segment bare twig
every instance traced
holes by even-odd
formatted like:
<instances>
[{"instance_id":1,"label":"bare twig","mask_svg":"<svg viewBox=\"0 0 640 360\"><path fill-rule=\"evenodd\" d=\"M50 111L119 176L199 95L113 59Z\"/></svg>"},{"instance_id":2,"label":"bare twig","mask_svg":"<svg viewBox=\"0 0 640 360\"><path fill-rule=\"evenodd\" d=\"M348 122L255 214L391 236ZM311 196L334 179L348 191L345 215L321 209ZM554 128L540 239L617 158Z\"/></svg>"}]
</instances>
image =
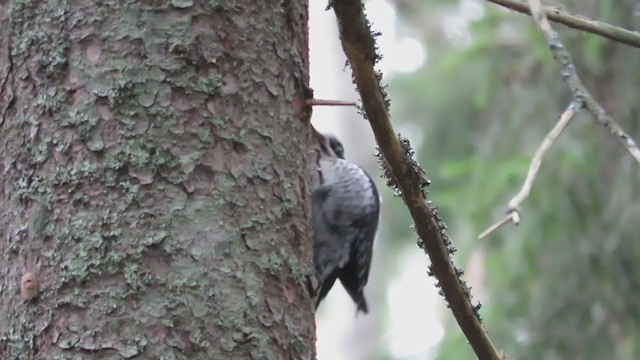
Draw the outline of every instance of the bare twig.
<instances>
[{"instance_id":1,"label":"bare twig","mask_svg":"<svg viewBox=\"0 0 640 360\"><path fill-rule=\"evenodd\" d=\"M355 102L351 102L338 100L334 100L314 99L307 99L305 103L309 106L349 106L356 107L357 105Z\"/></svg>"},{"instance_id":2,"label":"bare twig","mask_svg":"<svg viewBox=\"0 0 640 360\"><path fill-rule=\"evenodd\" d=\"M528 197L545 155L561 134L566 128L577 112L581 110L583 104L575 102L568 106L561 116L559 120L543 141L541 145L537 150L532 161L523 186L516 196L511 199L509 203L509 209L518 209L523 201Z\"/></svg>"},{"instance_id":3,"label":"bare twig","mask_svg":"<svg viewBox=\"0 0 640 360\"><path fill-rule=\"evenodd\" d=\"M512 210L514 209L508 209L505 215L500 220L496 222L484 231L478 236L478 239L481 240L487 237L496 231L503 226L509 223L514 223L512 224L518 225L520 221L519 209Z\"/></svg>"},{"instance_id":4,"label":"bare twig","mask_svg":"<svg viewBox=\"0 0 640 360\"><path fill-rule=\"evenodd\" d=\"M546 39L553 56L560 67L560 73L563 79L569 87L572 93L574 101L579 102L584 102L586 109L593 114L597 122L610 132L630 153L640 163L640 151L634 141L606 112L602 106L598 103L584 86L577 74L575 66L569 53L561 42L558 35L552 28L541 5L539 0L530 0L529 3L533 18Z\"/></svg>"},{"instance_id":5,"label":"bare twig","mask_svg":"<svg viewBox=\"0 0 640 360\"><path fill-rule=\"evenodd\" d=\"M563 114L554 128L547 136L535 155L530 166L525 182L519 193L510 200L506 215L500 220L483 232L478 238L483 239L501 227L509 223L519 224L520 219L519 208L522 202L528 197L544 156L547 151L568 124L573 116L584 107L592 114L597 122L606 129L623 145L640 164L640 150L634 141L606 112L583 85L577 73L571 56L560 40L558 34L553 30L546 16L552 11L548 8L543 8L539 0L529 0L529 9L528 13L532 14L533 19L545 38L555 61L559 64L561 76L570 89L573 99L572 103ZM514 0L488 0L497 3L509 2L513 4Z\"/></svg>"},{"instance_id":6,"label":"bare twig","mask_svg":"<svg viewBox=\"0 0 640 360\"><path fill-rule=\"evenodd\" d=\"M428 205L423 187L426 182L419 167L408 153L408 145L401 143L391 123L385 94L380 84L381 74L375 71L374 66L377 56L375 49L375 42L363 11L362 0L334 0L329 3L334 8L338 21L341 43L351 67L355 83L361 96L364 112L372 127L386 169L389 173L391 182L395 185L401 194L413 219L416 230L431 261L431 270L438 280L443 294L454 316L478 358L485 360L497 360L501 359L482 326L476 309L470 302L469 290L459 277L461 271L453 266L449 253L452 249L444 226L435 209Z\"/></svg>"},{"instance_id":7,"label":"bare twig","mask_svg":"<svg viewBox=\"0 0 640 360\"><path fill-rule=\"evenodd\" d=\"M511 223L518 225L520 221L520 207L523 201L527 199L529 195L542 163L547 152L556 141L569 124L577 112L579 112L584 105L578 102L572 102L563 113L556 124L544 139L542 143L536 151L533 157L525 180L521 189L509 202L506 215L500 220L491 226L480 235L479 239L485 238L506 224Z\"/></svg>"},{"instance_id":8,"label":"bare twig","mask_svg":"<svg viewBox=\"0 0 640 360\"><path fill-rule=\"evenodd\" d=\"M640 32L632 31L606 23L580 16L570 14L561 10L557 7L545 6L543 10L547 17L551 20L572 28L582 30L591 33L622 43L629 45L633 47L640 48ZM488 0L488 1L525 14L531 15L531 10L529 5L526 1L520 0Z\"/></svg>"}]
</instances>

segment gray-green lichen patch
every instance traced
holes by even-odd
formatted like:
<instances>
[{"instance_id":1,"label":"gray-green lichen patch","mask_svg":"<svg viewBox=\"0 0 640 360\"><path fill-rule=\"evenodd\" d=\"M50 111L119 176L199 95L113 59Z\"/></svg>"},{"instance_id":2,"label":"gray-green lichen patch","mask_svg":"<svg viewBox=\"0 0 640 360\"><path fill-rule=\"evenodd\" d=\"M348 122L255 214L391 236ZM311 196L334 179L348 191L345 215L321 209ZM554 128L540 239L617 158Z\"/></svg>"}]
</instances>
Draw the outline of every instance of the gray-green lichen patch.
<instances>
[{"instance_id":1,"label":"gray-green lichen patch","mask_svg":"<svg viewBox=\"0 0 640 360\"><path fill-rule=\"evenodd\" d=\"M86 143L89 150L95 152L99 152L103 150L105 145L104 142L103 136L102 134L103 128L102 126L98 126L96 130L91 134Z\"/></svg>"},{"instance_id":2,"label":"gray-green lichen patch","mask_svg":"<svg viewBox=\"0 0 640 360\"><path fill-rule=\"evenodd\" d=\"M119 170L125 166L142 167L153 169L165 163L166 159L162 156L154 156L155 154L149 149L148 149L143 140L131 140L122 148L109 153L106 158L105 164L107 169L116 171Z\"/></svg>"},{"instance_id":3,"label":"gray-green lichen patch","mask_svg":"<svg viewBox=\"0 0 640 360\"><path fill-rule=\"evenodd\" d=\"M213 10L218 11L222 10L229 11L238 11L241 9L241 5L235 0L207 0L204 5L209 7L209 9L205 8L207 10Z\"/></svg>"},{"instance_id":4,"label":"gray-green lichen patch","mask_svg":"<svg viewBox=\"0 0 640 360\"><path fill-rule=\"evenodd\" d=\"M60 187L68 185L69 192L73 191L76 187L76 186L85 181L96 181L100 176L97 165L89 161L83 160L76 167L63 166L59 166L51 179L50 185Z\"/></svg>"},{"instance_id":5,"label":"gray-green lichen patch","mask_svg":"<svg viewBox=\"0 0 640 360\"><path fill-rule=\"evenodd\" d=\"M287 263L287 266L291 275L304 296L308 299L312 296L309 294L308 289L306 285L306 281L309 275L309 264L301 261L299 257L292 254L288 254L283 249L281 252L285 258Z\"/></svg>"},{"instance_id":6,"label":"gray-green lichen patch","mask_svg":"<svg viewBox=\"0 0 640 360\"><path fill-rule=\"evenodd\" d=\"M152 106L155 102L158 90L158 84L149 83L147 87L140 87L135 90L138 103L143 107L147 108Z\"/></svg>"},{"instance_id":7,"label":"gray-green lichen patch","mask_svg":"<svg viewBox=\"0 0 640 360\"><path fill-rule=\"evenodd\" d=\"M65 109L68 98L64 92L59 91L54 87L48 86L45 91L39 92L35 101L29 106L35 106L41 111L46 114L52 114L53 118L60 119L60 114L63 114ZM43 120L35 117L31 117L26 120L32 125L39 125Z\"/></svg>"},{"instance_id":8,"label":"gray-green lichen patch","mask_svg":"<svg viewBox=\"0 0 640 360\"><path fill-rule=\"evenodd\" d=\"M187 8L193 6L193 0L171 0L171 4L175 7L178 8Z\"/></svg>"},{"instance_id":9,"label":"gray-green lichen patch","mask_svg":"<svg viewBox=\"0 0 640 360\"><path fill-rule=\"evenodd\" d=\"M220 91L225 92L225 87L224 89L222 81L220 75L214 73L207 76L198 78L197 89L202 92L211 95L217 95Z\"/></svg>"},{"instance_id":10,"label":"gray-green lichen patch","mask_svg":"<svg viewBox=\"0 0 640 360\"><path fill-rule=\"evenodd\" d=\"M58 0L44 2L25 0L11 1L9 9L9 17L12 29L16 32L12 46L13 55L32 54L38 54L35 60L39 74L50 79L59 79L64 76L67 65L67 53L70 47L70 42L64 31L51 31L51 29L60 29L65 23L69 10L67 1ZM35 20L44 15L48 21L45 25ZM34 53L33 48L39 49Z\"/></svg>"},{"instance_id":11,"label":"gray-green lichen patch","mask_svg":"<svg viewBox=\"0 0 640 360\"><path fill-rule=\"evenodd\" d=\"M271 253L264 254L259 258L258 263L261 269L275 276L279 277L282 271L283 259L280 255L273 252L269 252Z\"/></svg>"}]
</instances>

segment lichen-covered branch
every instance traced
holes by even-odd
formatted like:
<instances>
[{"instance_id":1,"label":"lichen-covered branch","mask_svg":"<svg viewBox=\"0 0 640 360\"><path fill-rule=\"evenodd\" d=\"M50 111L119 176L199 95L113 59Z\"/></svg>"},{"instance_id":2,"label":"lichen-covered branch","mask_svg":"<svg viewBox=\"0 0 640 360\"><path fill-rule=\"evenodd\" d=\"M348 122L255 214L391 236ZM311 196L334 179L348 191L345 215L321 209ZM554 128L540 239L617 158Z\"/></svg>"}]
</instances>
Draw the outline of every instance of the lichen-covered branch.
<instances>
[{"instance_id":1,"label":"lichen-covered branch","mask_svg":"<svg viewBox=\"0 0 640 360\"><path fill-rule=\"evenodd\" d=\"M632 31L603 22L586 18L582 16L573 15L561 10L559 7L546 6L541 9L551 21L560 23L568 27L588 32L594 34L622 43L638 48L640 48L640 33L636 31ZM529 5L526 1L520 0L488 0L488 1L521 13L531 15L531 10Z\"/></svg>"},{"instance_id":2,"label":"lichen-covered branch","mask_svg":"<svg viewBox=\"0 0 640 360\"><path fill-rule=\"evenodd\" d=\"M584 86L578 75L571 56L560 40L558 35L551 26L546 16L551 17L549 13L550 9L542 6L539 0L531 0L526 5L528 9L527 13L531 14L537 26L545 38L547 42L554 59L559 65L562 78L570 89L573 99L572 103L563 114L554 128L547 136L533 158L528 174L523 186L517 195L511 199L505 216L480 234L479 238L483 239L501 227L509 223L518 224L520 220L519 206L528 197L545 153L558 137L576 113L585 108L593 115L595 120L622 144L640 164L640 150L633 139L609 116L602 106L598 103ZM512 3L518 1L488 0L497 3L507 2Z\"/></svg>"},{"instance_id":3,"label":"lichen-covered branch","mask_svg":"<svg viewBox=\"0 0 640 360\"><path fill-rule=\"evenodd\" d=\"M574 101L583 102L586 109L592 113L597 122L610 132L631 154L640 163L640 151L634 141L607 113L602 106L598 103L584 86L581 81L577 73L571 56L560 40L558 34L552 28L548 20L544 9L538 0L530 0L529 4L531 9L532 16L538 27L544 36L548 44L553 57L560 67L560 73L563 79L569 87L573 96Z\"/></svg>"},{"instance_id":4,"label":"lichen-covered branch","mask_svg":"<svg viewBox=\"0 0 640 360\"><path fill-rule=\"evenodd\" d=\"M497 360L501 358L483 328L476 308L471 304L469 289L460 278L462 271L453 265L450 255L454 250L445 229L446 227L436 211L427 201L423 187L429 182L423 177L424 172L412 158L413 154L407 141L398 137L391 123L388 108L388 100L380 84L381 74L373 69L377 58L374 39L367 20L363 12L363 3L359 0L335 0L330 3L337 15L342 46L352 69L354 80L361 96L364 112L370 123L376 138L389 181L401 195L410 212L420 239L419 245L425 249L431 261L430 272L436 276L443 294L454 316L479 359Z\"/></svg>"}]
</instances>

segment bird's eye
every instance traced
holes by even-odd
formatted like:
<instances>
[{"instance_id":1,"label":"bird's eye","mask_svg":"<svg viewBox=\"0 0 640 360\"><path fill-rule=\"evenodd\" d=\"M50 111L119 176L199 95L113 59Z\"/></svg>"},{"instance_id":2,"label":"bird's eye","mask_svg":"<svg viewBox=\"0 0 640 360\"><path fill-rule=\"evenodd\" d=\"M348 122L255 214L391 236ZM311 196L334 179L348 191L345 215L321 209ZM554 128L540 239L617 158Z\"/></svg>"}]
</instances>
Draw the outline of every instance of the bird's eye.
<instances>
[{"instance_id":1,"label":"bird's eye","mask_svg":"<svg viewBox=\"0 0 640 360\"><path fill-rule=\"evenodd\" d=\"M329 144L331 148L335 154L338 158L344 159L344 149L340 141L335 138L331 137L329 141Z\"/></svg>"}]
</instances>

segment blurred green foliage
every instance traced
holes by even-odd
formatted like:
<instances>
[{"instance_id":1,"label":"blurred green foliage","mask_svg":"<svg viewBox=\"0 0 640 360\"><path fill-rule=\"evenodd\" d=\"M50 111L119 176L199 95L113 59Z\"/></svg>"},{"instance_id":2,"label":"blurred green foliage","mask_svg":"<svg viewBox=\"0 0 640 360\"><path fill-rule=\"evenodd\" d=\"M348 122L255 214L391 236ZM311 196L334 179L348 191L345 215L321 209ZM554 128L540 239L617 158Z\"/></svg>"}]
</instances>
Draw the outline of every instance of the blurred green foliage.
<instances>
[{"instance_id":1,"label":"blurred green foliage","mask_svg":"<svg viewBox=\"0 0 640 360\"><path fill-rule=\"evenodd\" d=\"M433 183L428 196L440 207L458 249L456 263L463 266L471 251L485 252L487 298L480 312L494 344L515 359L640 359L640 242L638 228L640 221L640 193L638 165L620 144L585 113L580 113L548 154L529 198L523 205L523 221L519 227L508 226L482 242L469 235L469 229L476 235L502 216L509 199L519 190L534 152L572 98L542 37L530 18L482 1L486 16L470 25L471 41L467 46L456 46L436 27L423 26L429 15L455 9L457 2L425 1L397 1L401 17L423 31L430 61L416 74L394 77L389 86L395 122L419 126L425 137L417 156ZM639 122L640 50L554 24L564 43L572 54L582 80L595 97L635 139L640 139ZM634 30L640 27L636 1L572 0L561 2L564 9ZM438 359L475 359L457 325L450 319L446 338L439 350ZM400 240L411 236L401 202L392 202L390 231Z\"/></svg>"}]
</instances>

